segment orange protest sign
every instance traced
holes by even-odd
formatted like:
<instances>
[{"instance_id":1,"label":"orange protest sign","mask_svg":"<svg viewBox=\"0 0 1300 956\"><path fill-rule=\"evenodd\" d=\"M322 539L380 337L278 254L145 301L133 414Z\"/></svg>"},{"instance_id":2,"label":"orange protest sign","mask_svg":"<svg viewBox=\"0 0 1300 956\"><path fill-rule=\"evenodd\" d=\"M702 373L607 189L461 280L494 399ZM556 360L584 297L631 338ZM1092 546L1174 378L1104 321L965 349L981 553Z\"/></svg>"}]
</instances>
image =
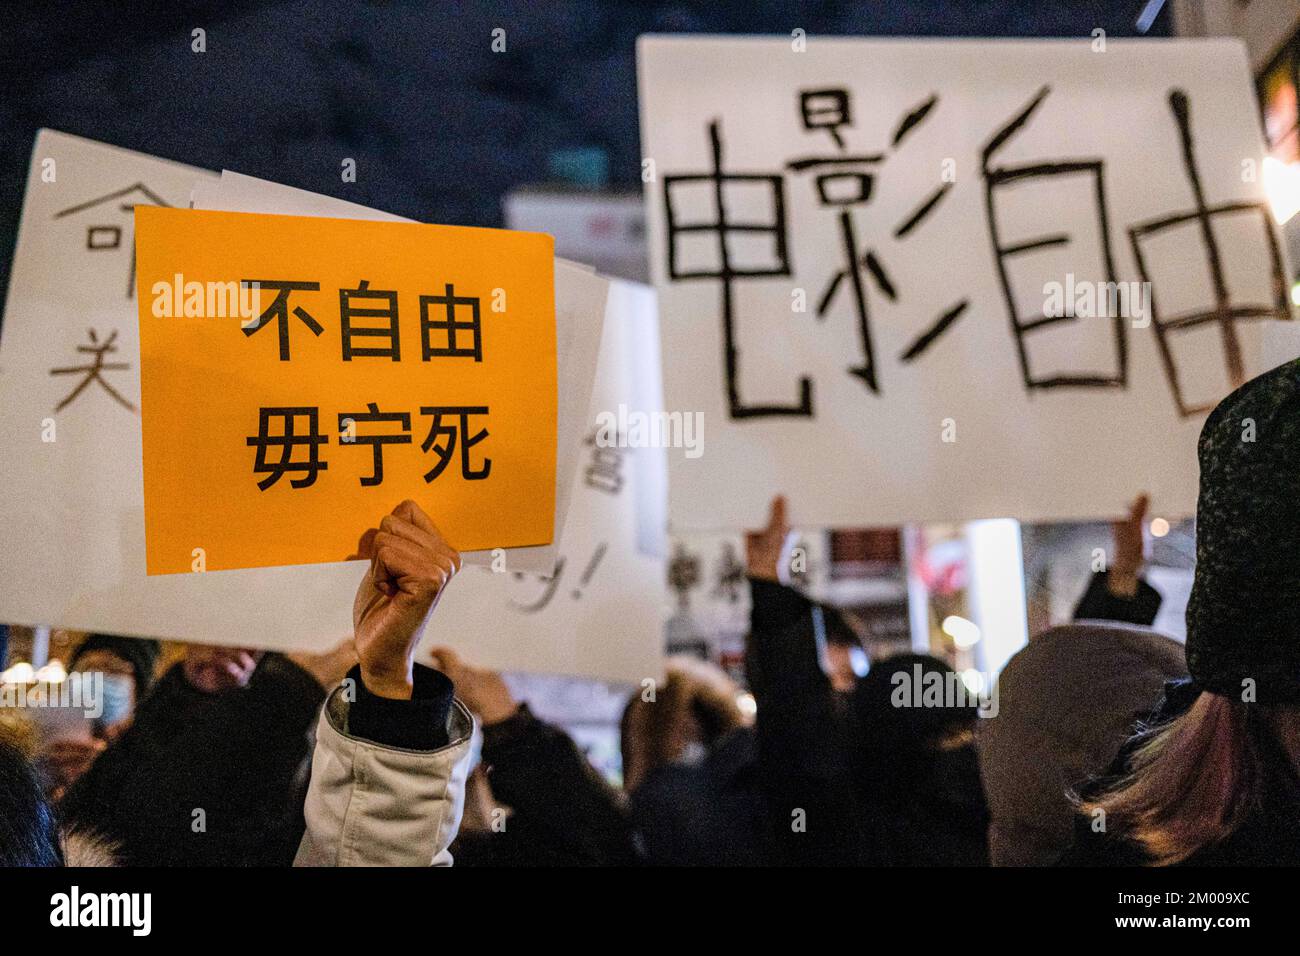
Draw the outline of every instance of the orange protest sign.
<instances>
[{"instance_id":1,"label":"orange protest sign","mask_svg":"<svg viewBox=\"0 0 1300 956\"><path fill-rule=\"evenodd\" d=\"M142 207L135 208L147 572L152 574L339 561L355 552L358 536L406 497L421 503L452 545L462 550L546 545L552 536L555 495L556 365L553 244L549 236L491 229Z\"/></svg>"}]
</instances>

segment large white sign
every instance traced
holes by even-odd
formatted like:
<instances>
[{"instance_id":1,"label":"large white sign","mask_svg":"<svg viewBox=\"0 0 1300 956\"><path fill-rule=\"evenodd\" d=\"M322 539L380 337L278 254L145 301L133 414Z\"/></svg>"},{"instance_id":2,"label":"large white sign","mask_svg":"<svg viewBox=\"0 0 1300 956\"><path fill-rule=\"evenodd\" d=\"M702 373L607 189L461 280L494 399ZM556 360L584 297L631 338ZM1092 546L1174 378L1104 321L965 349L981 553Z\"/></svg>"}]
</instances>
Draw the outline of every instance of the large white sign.
<instances>
[{"instance_id":1,"label":"large white sign","mask_svg":"<svg viewBox=\"0 0 1300 956\"><path fill-rule=\"evenodd\" d=\"M421 646L451 645L476 663L505 669L581 675L634 683L660 676L664 644L665 571L660 540L654 557L640 550L638 511L663 488L655 481L664 450L626 445L626 434L612 444L602 423L621 405L646 412L660 409L655 356L640 343L655 331L654 293L642 285L613 281L581 457L573 482L573 493L555 573L548 580L500 568L466 567L441 599Z\"/></svg>"},{"instance_id":2,"label":"large white sign","mask_svg":"<svg viewBox=\"0 0 1300 956\"><path fill-rule=\"evenodd\" d=\"M0 621L269 648L328 647L351 634L351 599L359 574L357 565L338 564L149 577L145 575L138 338L134 276L134 204L187 206L194 183L212 173L44 129L35 142L0 340L0 439L4 444L5 493L0 496L0 523L6 531L0 551Z\"/></svg>"},{"instance_id":3,"label":"large white sign","mask_svg":"<svg viewBox=\"0 0 1300 956\"><path fill-rule=\"evenodd\" d=\"M1206 410L1238 383L1300 353L1289 319L1288 269L1260 185L1263 140L1246 58L1234 41L926 41L649 37L638 48L644 172L653 275L660 297L667 409L705 413L703 455L669 455L673 526L700 529L758 525L774 492L786 492L799 523L843 526L1013 516L1032 521L1116 516L1139 489L1164 513L1191 513L1197 485L1195 442Z\"/></svg>"}]
</instances>

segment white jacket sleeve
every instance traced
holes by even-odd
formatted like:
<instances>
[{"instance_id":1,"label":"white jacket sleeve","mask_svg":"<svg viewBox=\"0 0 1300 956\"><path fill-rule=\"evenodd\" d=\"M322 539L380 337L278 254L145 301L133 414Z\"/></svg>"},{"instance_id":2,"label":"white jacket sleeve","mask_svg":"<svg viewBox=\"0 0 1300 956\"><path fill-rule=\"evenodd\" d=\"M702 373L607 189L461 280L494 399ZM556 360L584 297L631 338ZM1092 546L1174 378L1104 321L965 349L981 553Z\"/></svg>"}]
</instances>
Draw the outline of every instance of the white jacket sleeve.
<instances>
[{"instance_id":1,"label":"white jacket sleeve","mask_svg":"<svg viewBox=\"0 0 1300 956\"><path fill-rule=\"evenodd\" d=\"M391 748L348 734L348 704L340 687L331 694L320 714L310 782L305 804L306 830L295 860L295 866L450 866L453 860L447 848L457 833L463 809L466 778L470 769L474 719L459 700L454 701L448 721L449 744L437 750L422 751Z\"/></svg>"}]
</instances>

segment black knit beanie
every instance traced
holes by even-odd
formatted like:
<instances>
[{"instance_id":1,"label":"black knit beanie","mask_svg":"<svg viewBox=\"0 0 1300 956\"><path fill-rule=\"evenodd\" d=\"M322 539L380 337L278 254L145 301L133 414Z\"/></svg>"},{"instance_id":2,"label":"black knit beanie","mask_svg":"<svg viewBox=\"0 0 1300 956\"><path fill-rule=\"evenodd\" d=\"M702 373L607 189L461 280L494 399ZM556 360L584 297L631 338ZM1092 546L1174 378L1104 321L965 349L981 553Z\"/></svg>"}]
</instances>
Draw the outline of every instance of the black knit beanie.
<instances>
[{"instance_id":1,"label":"black knit beanie","mask_svg":"<svg viewBox=\"0 0 1300 956\"><path fill-rule=\"evenodd\" d=\"M1300 360L1294 360L1247 383L1226 397L1207 418L1199 438L1200 486L1197 513L1197 560L1194 583L1186 615L1188 669L1200 688L1238 700L1268 704L1300 701Z\"/></svg>"},{"instance_id":2,"label":"black knit beanie","mask_svg":"<svg viewBox=\"0 0 1300 956\"><path fill-rule=\"evenodd\" d=\"M68 665L69 670L73 669L82 655L95 650L106 650L128 663L133 668L136 684L136 699L142 699L153 683L154 671L160 652L160 644L156 640L99 633L95 633L88 636L72 655Z\"/></svg>"}]
</instances>

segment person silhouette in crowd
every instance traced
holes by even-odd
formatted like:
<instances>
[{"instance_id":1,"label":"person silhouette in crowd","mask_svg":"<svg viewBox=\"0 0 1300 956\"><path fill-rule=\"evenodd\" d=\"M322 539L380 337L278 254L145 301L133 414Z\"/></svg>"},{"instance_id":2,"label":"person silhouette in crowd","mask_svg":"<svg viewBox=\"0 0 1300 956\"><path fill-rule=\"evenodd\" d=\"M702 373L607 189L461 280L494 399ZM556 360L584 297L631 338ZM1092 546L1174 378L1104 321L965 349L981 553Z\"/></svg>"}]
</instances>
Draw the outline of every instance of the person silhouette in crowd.
<instances>
[{"instance_id":1,"label":"person silhouette in crowd","mask_svg":"<svg viewBox=\"0 0 1300 956\"><path fill-rule=\"evenodd\" d=\"M1141 578L1147 499L1143 494L1135 500L1126 518L1112 524L1112 554L1108 569L1095 574L1075 611L1075 621L1032 635L1027 646L1012 656L997 678L998 711L976 725L982 777L991 816L989 837L993 865L1051 865L1061 857L1073 840L1074 810L1068 792L1109 766L1137 721L1152 714L1167 681L1187 676L1182 649L1174 639L1148 629L1160 606L1160 595Z\"/></svg>"},{"instance_id":2,"label":"person silhouette in crowd","mask_svg":"<svg viewBox=\"0 0 1300 956\"><path fill-rule=\"evenodd\" d=\"M59 808L65 828L88 831L113 842L119 861L129 865L338 865L451 863L447 850L459 822L474 719L455 698L447 676L413 662L415 644L438 597L461 563L420 507L408 500L362 536L358 556L370 561L354 600L354 638L328 653L283 655L243 649L193 645L142 702L131 725L70 790ZM314 722L316 738L309 785L305 776ZM364 787L367 799L352 799Z\"/></svg>"},{"instance_id":3,"label":"person silhouette in crowd","mask_svg":"<svg viewBox=\"0 0 1300 956\"><path fill-rule=\"evenodd\" d=\"M37 758L38 769L51 798L58 801L89 768L109 744L126 730L140 701L147 695L154 683L154 672L160 650L159 641L150 639L95 633L89 635L75 650L68 661L68 673L100 675L99 715L90 735L59 735L43 742Z\"/></svg>"},{"instance_id":4,"label":"person silhouette in crowd","mask_svg":"<svg viewBox=\"0 0 1300 956\"><path fill-rule=\"evenodd\" d=\"M674 657L667 662L665 678L650 696L644 688L634 693L625 709L621 726L624 782L643 860L653 865L759 865L771 861L764 796L757 765L757 743L751 721L738 706L739 687L718 667L692 658Z\"/></svg>"},{"instance_id":5,"label":"person silhouette in crowd","mask_svg":"<svg viewBox=\"0 0 1300 956\"><path fill-rule=\"evenodd\" d=\"M444 673L414 663L415 647L442 592L460 568L460 557L416 503L406 500L361 537L357 556L369 561L353 602L354 637L333 653L287 657L232 648L195 647L145 698L130 729L102 756L63 801L64 817L60 822L24 753L0 739L0 865L62 865L65 861L111 865L116 862L239 864L284 862L285 838L299 838L294 865L450 865L449 846L459 828L475 723ZM317 718L311 773L296 830L284 827L283 816L306 737L301 722ZM79 826L116 842L114 858L101 851L80 860L66 850Z\"/></svg>"},{"instance_id":6,"label":"person silhouette in crowd","mask_svg":"<svg viewBox=\"0 0 1300 956\"><path fill-rule=\"evenodd\" d=\"M302 830L301 815L305 763L310 753L309 732L327 691L316 676L284 655L236 648L189 645L184 660L170 668L141 703L132 722L67 792L60 804L60 815L69 826L94 832L114 842L124 865L287 865L292 859ZM334 679L342 679L345 664Z\"/></svg>"},{"instance_id":7,"label":"person silhouette in crowd","mask_svg":"<svg viewBox=\"0 0 1300 956\"><path fill-rule=\"evenodd\" d=\"M767 528L747 536L747 564L752 596L751 629L747 660L750 686L756 698L759 760L777 862L801 864L932 865L983 865L987 863L987 816L972 736L978 705L948 665L925 655L905 655L876 662L850 693L847 708L840 705L819 657L819 634L825 634L824 609L787 585L792 539L782 496L773 501ZM914 681L936 682L946 691L934 705L912 706L913 693L899 695Z\"/></svg>"},{"instance_id":8,"label":"person silhouette in crowd","mask_svg":"<svg viewBox=\"0 0 1300 956\"><path fill-rule=\"evenodd\" d=\"M527 704L516 701L500 672L467 664L450 647L436 647L430 655L435 666L452 680L457 693L482 726L481 761L470 774L464 819L451 851L457 866L560 866L626 865L636 861L630 826L616 792L594 769L567 732L536 717Z\"/></svg>"},{"instance_id":9,"label":"person silhouette in crowd","mask_svg":"<svg viewBox=\"0 0 1300 956\"><path fill-rule=\"evenodd\" d=\"M62 865L63 855L56 815L48 800L36 771L23 752L12 742L0 735L0 867L45 867Z\"/></svg>"}]
</instances>

